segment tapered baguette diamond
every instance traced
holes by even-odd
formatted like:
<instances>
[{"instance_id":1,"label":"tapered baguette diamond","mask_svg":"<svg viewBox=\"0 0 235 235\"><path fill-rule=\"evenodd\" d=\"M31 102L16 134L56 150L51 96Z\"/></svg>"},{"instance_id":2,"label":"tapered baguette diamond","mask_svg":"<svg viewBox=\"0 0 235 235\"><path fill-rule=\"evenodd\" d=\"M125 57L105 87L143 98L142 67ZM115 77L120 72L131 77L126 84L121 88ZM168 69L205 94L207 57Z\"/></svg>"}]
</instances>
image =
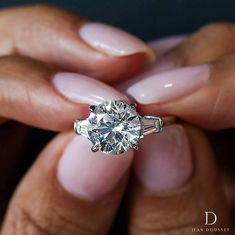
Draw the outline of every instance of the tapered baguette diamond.
<instances>
[{"instance_id":1,"label":"tapered baguette diamond","mask_svg":"<svg viewBox=\"0 0 235 235\"><path fill-rule=\"evenodd\" d=\"M92 106L92 108L89 117L85 120L77 120L74 127L77 134L80 134L90 139L93 144L92 151L100 150L106 153L115 155L120 154L136 147L140 138L142 134L142 129L141 118L137 112L134 106L128 104L124 102L116 100L117 101L108 101L101 104L97 106Z\"/></svg>"}]
</instances>

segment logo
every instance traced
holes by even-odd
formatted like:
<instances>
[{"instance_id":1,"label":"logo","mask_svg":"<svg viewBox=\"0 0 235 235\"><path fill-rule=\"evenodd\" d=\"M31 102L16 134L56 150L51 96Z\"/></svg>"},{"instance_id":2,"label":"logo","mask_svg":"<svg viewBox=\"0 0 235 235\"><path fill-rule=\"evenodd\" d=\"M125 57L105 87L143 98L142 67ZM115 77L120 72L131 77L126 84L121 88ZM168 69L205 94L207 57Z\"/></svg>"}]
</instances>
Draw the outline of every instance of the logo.
<instances>
[{"instance_id":1,"label":"logo","mask_svg":"<svg viewBox=\"0 0 235 235\"><path fill-rule=\"evenodd\" d=\"M216 223L217 221L217 216L214 212L208 211L205 212L206 217L205 221L205 225L212 225Z\"/></svg>"},{"instance_id":2,"label":"logo","mask_svg":"<svg viewBox=\"0 0 235 235\"><path fill-rule=\"evenodd\" d=\"M226 233L226 232L230 232L230 228L226 227L218 227L217 228L216 223L219 222L219 218L215 212L211 211L205 211L203 217L204 215L204 227L202 224L202 227L193 227L191 231L193 233L197 233L197 234L201 232L204 234L205 232L212 233L216 233L220 234L221 232Z\"/></svg>"}]
</instances>

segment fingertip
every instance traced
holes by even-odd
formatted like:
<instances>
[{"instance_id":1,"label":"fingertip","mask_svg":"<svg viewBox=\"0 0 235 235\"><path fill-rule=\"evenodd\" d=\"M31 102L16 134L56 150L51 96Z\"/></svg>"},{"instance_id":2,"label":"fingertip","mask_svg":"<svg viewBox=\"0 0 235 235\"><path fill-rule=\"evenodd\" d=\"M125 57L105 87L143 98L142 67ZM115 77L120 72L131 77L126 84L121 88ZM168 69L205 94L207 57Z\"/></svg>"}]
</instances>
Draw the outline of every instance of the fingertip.
<instances>
[{"instance_id":1,"label":"fingertip","mask_svg":"<svg viewBox=\"0 0 235 235\"><path fill-rule=\"evenodd\" d=\"M164 192L168 193L181 188L187 183L192 175L193 169L193 165L192 156L189 144L189 142L184 129L181 125L177 124L164 128L162 133L156 134L158 135L146 136L145 139L140 144L140 151L137 152L136 157L134 163L136 175L144 187L151 191L158 193Z\"/></svg>"},{"instance_id":2,"label":"fingertip","mask_svg":"<svg viewBox=\"0 0 235 235\"><path fill-rule=\"evenodd\" d=\"M95 22L91 22L89 23L83 24L79 31L80 37L88 44L99 51L106 54L114 56L125 56L132 55L138 53L144 53L146 56L146 61L151 62L155 61L155 55L152 49L148 45L138 38L122 30L112 26L106 24Z\"/></svg>"},{"instance_id":3,"label":"fingertip","mask_svg":"<svg viewBox=\"0 0 235 235\"><path fill-rule=\"evenodd\" d=\"M65 190L77 197L90 201L95 201L100 200L107 196L116 187L119 182L124 176L131 164L133 157L133 152L131 151L128 152L116 157L114 156L110 156L99 151L94 153L90 150L92 146L89 140L85 139L84 137L76 136L69 144L63 153L58 165L58 173L57 173L59 181Z\"/></svg>"},{"instance_id":4,"label":"fingertip","mask_svg":"<svg viewBox=\"0 0 235 235\"><path fill-rule=\"evenodd\" d=\"M90 77L75 73L60 72L55 74L52 78L52 84L60 94L70 101L80 104L90 104L97 105L106 101L107 100L128 100L128 98L110 86L106 84L96 80Z\"/></svg>"}]
</instances>

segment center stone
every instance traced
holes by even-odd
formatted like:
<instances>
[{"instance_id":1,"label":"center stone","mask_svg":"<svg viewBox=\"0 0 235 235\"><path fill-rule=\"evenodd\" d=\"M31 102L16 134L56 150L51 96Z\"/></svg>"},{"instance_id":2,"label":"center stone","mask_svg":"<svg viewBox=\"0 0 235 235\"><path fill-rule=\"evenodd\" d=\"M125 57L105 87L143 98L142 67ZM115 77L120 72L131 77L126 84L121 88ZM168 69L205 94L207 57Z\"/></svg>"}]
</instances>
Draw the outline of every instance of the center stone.
<instances>
[{"instance_id":1,"label":"center stone","mask_svg":"<svg viewBox=\"0 0 235 235\"><path fill-rule=\"evenodd\" d=\"M95 147L106 153L115 155L120 154L129 150L130 149L135 148L138 144L139 139L141 135L141 123L140 118L134 106L125 103L121 101L107 101L95 107L91 112L87 120L87 135Z\"/></svg>"}]
</instances>

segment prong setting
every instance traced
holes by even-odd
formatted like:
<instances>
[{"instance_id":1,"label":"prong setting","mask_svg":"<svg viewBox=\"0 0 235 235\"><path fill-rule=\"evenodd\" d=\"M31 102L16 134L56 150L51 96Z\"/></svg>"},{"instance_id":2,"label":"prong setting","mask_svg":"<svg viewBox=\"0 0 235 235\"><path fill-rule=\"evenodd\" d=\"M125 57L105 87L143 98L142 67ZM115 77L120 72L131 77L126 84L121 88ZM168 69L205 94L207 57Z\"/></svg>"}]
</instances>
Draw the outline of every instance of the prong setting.
<instances>
[{"instance_id":1,"label":"prong setting","mask_svg":"<svg viewBox=\"0 0 235 235\"><path fill-rule=\"evenodd\" d=\"M130 106L135 110L137 109L137 104L136 103L132 103Z\"/></svg>"},{"instance_id":2,"label":"prong setting","mask_svg":"<svg viewBox=\"0 0 235 235\"><path fill-rule=\"evenodd\" d=\"M91 148L92 153L93 152L95 152L99 151L100 147L97 145L93 145Z\"/></svg>"},{"instance_id":3,"label":"prong setting","mask_svg":"<svg viewBox=\"0 0 235 235\"><path fill-rule=\"evenodd\" d=\"M137 144L133 144L132 147L134 150L138 150L138 145Z\"/></svg>"},{"instance_id":4,"label":"prong setting","mask_svg":"<svg viewBox=\"0 0 235 235\"><path fill-rule=\"evenodd\" d=\"M90 105L89 110L90 112L94 112L96 108L96 106L94 105Z\"/></svg>"}]
</instances>

